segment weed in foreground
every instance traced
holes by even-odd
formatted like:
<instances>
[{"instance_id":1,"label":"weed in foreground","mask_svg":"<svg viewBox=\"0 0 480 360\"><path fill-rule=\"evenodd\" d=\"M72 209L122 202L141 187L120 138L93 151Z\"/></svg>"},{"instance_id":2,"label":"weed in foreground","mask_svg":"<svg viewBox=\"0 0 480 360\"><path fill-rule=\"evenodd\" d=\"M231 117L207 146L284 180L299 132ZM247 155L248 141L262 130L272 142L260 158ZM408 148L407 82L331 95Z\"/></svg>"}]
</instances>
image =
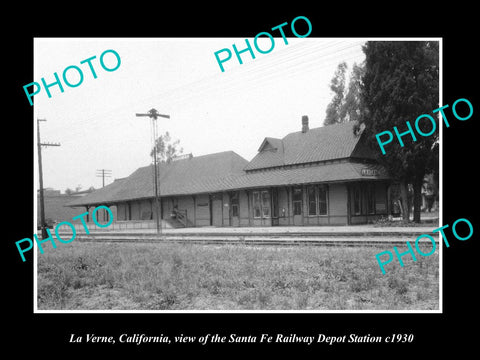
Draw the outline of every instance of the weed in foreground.
<instances>
[{"instance_id":1,"label":"weed in foreground","mask_svg":"<svg viewBox=\"0 0 480 360\"><path fill-rule=\"evenodd\" d=\"M70 309L95 308L167 310L174 309L231 309L269 309L291 310L399 309L438 308L438 258L435 254L422 260L422 264L412 262L404 267L392 265L383 276L375 260L376 248L310 247L281 248L269 247L228 246L216 247L186 244L118 244L78 243L38 256L38 309Z\"/></svg>"}]
</instances>

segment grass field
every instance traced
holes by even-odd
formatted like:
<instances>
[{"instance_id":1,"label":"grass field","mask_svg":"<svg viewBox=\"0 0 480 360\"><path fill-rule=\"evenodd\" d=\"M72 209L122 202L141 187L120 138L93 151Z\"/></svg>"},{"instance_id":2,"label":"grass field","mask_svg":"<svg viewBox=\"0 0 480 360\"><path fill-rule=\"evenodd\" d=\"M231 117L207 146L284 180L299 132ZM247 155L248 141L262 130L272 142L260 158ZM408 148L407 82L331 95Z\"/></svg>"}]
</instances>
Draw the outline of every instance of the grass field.
<instances>
[{"instance_id":1,"label":"grass field","mask_svg":"<svg viewBox=\"0 0 480 360\"><path fill-rule=\"evenodd\" d=\"M185 244L110 243L73 242L38 254L38 310L62 309L67 310L239 310L362 310L366 309L387 310L411 309L416 310L437 310L439 305L439 277L438 252L428 257L419 257L414 263L409 256L404 257L405 267L400 267L397 260L386 266L386 274L382 275L374 255L388 248L332 247L284 247L212 246Z\"/></svg>"}]
</instances>

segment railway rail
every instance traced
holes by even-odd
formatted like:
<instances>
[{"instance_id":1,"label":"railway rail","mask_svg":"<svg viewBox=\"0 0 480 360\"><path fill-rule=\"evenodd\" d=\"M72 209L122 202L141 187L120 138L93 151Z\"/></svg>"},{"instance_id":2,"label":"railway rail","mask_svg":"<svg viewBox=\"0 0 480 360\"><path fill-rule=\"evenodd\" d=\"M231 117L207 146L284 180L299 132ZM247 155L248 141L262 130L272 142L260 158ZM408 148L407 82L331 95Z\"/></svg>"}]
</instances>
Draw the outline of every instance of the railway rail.
<instances>
[{"instance_id":1,"label":"railway rail","mask_svg":"<svg viewBox=\"0 0 480 360\"><path fill-rule=\"evenodd\" d=\"M275 233L168 233L159 235L151 233L127 233L113 232L82 234L77 233L75 240L85 242L134 243L170 243L216 245L287 246L372 246L399 245L405 245L406 240L414 240L423 233L412 231L414 232L403 233L384 231L386 232L372 232L328 233L291 232ZM71 236L71 234L65 233L65 237ZM420 242L424 241L429 242L423 238Z\"/></svg>"}]
</instances>

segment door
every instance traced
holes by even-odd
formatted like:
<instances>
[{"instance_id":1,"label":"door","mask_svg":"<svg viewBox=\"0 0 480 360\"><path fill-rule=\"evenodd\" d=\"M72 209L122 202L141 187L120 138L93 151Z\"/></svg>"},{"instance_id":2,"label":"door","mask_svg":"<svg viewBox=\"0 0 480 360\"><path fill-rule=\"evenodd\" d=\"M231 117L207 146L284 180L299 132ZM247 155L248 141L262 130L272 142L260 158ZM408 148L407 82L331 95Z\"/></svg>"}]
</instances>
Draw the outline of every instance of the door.
<instances>
[{"instance_id":1,"label":"door","mask_svg":"<svg viewBox=\"0 0 480 360\"><path fill-rule=\"evenodd\" d=\"M303 197L303 193L301 188L295 188L294 187L292 196L293 218L293 224L296 225L303 225L303 210L302 212L303 207L303 203L302 201Z\"/></svg>"},{"instance_id":2,"label":"door","mask_svg":"<svg viewBox=\"0 0 480 360\"><path fill-rule=\"evenodd\" d=\"M222 199L221 194L219 195L212 195L210 199L210 204L211 204L210 209L211 215L210 213L211 223L214 226L222 226Z\"/></svg>"},{"instance_id":3,"label":"door","mask_svg":"<svg viewBox=\"0 0 480 360\"><path fill-rule=\"evenodd\" d=\"M276 188L272 188L271 191L272 197L271 195L272 211L272 226L278 226L279 224L279 217L278 198L278 189Z\"/></svg>"},{"instance_id":4,"label":"door","mask_svg":"<svg viewBox=\"0 0 480 360\"><path fill-rule=\"evenodd\" d=\"M239 192L232 192L230 195L230 225L233 226L238 226L240 225L239 216L240 209L239 208Z\"/></svg>"}]
</instances>

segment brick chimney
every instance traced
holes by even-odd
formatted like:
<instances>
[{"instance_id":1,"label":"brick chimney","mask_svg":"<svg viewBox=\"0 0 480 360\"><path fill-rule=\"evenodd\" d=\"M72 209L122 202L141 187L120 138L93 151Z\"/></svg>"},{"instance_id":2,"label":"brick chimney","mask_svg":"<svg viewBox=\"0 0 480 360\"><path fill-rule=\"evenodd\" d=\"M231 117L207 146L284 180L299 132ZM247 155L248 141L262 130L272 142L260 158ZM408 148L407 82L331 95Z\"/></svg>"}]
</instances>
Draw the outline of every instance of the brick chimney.
<instances>
[{"instance_id":1,"label":"brick chimney","mask_svg":"<svg viewBox=\"0 0 480 360\"><path fill-rule=\"evenodd\" d=\"M302 118L302 133L306 133L309 129L309 120L307 115L303 115Z\"/></svg>"}]
</instances>

